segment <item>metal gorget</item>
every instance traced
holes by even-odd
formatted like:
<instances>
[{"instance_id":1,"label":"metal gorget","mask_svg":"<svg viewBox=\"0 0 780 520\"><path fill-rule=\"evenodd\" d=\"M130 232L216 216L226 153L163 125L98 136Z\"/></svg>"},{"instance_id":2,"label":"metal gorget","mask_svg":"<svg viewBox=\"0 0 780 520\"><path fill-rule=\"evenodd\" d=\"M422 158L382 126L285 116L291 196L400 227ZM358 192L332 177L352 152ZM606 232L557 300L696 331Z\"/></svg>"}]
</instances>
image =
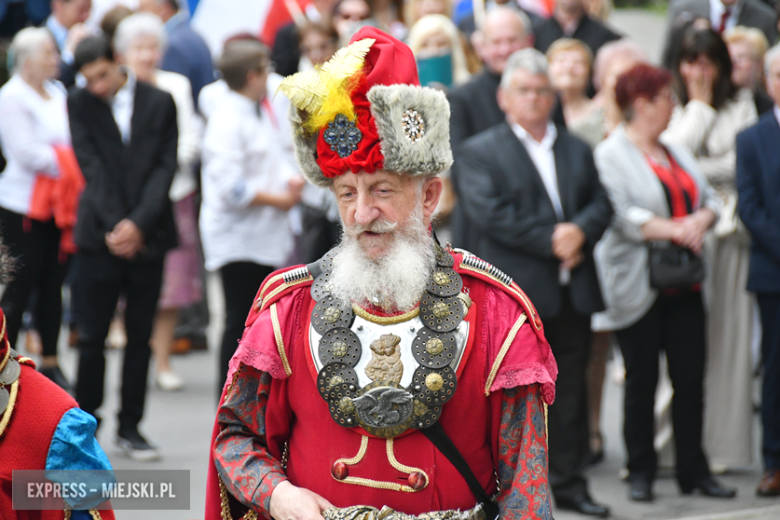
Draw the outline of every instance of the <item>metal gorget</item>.
<instances>
[{"instance_id":1,"label":"metal gorget","mask_svg":"<svg viewBox=\"0 0 780 520\"><path fill-rule=\"evenodd\" d=\"M328 284L332 267L332 258L329 253L320 262L321 272L312 285L311 292L316 304L311 316L309 335L311 354L318 372L317 385L319 392L328 404L331 415L337 424L346 427L361 426L372 435L386 438L395 437L410 429L425 429L437 421L444 405L454 395L457 385L456 371L462 359L469 332L469 324L464 319L471 301L461 291L463 284L460 275L452 268L454 261L452 255L437 246L436 264L418 308L402 316L386 317L373 316L359 307L342 305L331 296Z\"/></svg>"}]
</instances>

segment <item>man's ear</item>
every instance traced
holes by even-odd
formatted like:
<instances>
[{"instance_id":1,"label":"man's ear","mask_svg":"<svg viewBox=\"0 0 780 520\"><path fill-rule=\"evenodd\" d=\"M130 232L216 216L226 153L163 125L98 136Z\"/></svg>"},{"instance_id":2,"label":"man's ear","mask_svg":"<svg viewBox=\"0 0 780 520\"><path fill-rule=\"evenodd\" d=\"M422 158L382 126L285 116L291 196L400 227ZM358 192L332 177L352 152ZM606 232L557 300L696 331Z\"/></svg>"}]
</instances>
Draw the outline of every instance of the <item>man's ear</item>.
<instances>
[{"instance_id":1,"label":"man's ear","mask_svg":"<svg viewBox=\"0 0 780 520\"><path fill-rule=\"evenodd\" d=\"M422 192L423 216L427 224L437 207L443 190L443 182L441 178L437 177L432 177L424 181Z\"/></svg>"}]
</instances>

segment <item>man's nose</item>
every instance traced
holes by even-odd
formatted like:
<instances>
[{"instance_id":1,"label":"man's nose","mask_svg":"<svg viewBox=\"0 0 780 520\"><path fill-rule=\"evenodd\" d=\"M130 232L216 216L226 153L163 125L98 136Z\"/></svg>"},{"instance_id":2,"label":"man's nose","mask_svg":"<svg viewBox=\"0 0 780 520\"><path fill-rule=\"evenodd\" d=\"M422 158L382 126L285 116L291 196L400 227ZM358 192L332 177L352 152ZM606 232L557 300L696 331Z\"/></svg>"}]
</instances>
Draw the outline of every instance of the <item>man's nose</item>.
<instances>
[{"instance_id":1,"label":"man's nose","mask_svg":"<svg viewBox=\"0 0 780 520\"><path fill-rule=\"evenodd\" d=\"M355 217L355 221L362 226L366 226L368 225L379 217L379 211L373 203L373 199L369 196L365 194L359 194L357 198Z\"/></svg>"}]
</instances>

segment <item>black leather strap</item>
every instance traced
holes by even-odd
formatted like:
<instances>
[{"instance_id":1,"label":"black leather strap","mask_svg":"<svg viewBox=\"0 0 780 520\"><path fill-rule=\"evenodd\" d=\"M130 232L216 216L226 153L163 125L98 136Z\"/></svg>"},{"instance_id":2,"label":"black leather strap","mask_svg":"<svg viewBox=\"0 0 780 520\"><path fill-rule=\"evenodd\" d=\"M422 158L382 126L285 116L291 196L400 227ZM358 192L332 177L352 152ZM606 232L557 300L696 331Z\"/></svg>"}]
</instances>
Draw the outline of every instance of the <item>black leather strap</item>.
<instances>
[{"instance_id":1,"label":"black leather strap","mask_svg":"<svg viewBox=\"0 0 780 520\"><path fill-rule=\"evenodd\" d=\"M453 465L464 478L475 497L481 504L488 520L495 520L499 515L499 507L491 498L483 488L460 452L448 436L438 421L431 426L425 429L420 430L432 443Z\"/></svg>"}]
</instances>

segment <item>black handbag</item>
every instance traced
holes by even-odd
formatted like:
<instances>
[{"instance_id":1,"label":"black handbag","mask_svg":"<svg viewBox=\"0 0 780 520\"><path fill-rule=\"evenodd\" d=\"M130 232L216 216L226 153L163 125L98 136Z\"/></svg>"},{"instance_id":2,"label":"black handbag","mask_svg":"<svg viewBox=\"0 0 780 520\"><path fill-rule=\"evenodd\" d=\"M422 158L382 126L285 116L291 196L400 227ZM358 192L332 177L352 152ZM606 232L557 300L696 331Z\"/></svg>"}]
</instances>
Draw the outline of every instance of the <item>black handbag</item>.
<instances>
[{"instance_id":1,"label":"black handbag","mask_svg":"<svg viewBox=\"0 0 780 520\"><path fill-rule=\"evenodd\" d=\"M659 246L655 245L648 245L649 255L650 286L656 289L686 288L704 281L705 273L702 258L694 253L691 249L676 245Z\"/></svg>"}]
</instances>

